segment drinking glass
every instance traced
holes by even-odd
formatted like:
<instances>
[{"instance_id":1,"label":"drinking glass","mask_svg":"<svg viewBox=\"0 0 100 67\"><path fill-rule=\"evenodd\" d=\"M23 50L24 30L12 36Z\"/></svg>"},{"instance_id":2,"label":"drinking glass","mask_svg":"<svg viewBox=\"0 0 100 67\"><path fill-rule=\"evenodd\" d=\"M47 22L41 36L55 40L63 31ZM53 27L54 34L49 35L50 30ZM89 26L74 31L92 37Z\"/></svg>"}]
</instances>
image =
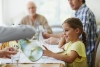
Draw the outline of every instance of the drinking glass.
<instances>
[{"instance_id":1,"label":"drinking glass","mask_svg":"<svg viewBox=\"0 0 100 67\"><path fill-rule=\"evenodd\" d=\"M16 49L15 50L17 51L17 54L13 55L11 55L12 64L13 63L17 63L17 67L19 67L19 62L21 51L20 46L18 44L16 45L11 46Z\"/></svg>"}]
</instances>

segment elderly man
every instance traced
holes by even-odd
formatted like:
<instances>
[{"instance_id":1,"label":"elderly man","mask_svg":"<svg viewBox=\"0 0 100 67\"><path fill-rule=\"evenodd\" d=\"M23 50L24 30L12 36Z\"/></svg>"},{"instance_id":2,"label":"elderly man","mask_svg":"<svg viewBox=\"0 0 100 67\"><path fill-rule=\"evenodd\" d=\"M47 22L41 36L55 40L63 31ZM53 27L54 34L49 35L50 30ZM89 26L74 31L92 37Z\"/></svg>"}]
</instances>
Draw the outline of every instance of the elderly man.
<instances>
[{"instance_id":1,"label":"elderly man","mask_svg":"<svg viewBox=\"0 0 100 67\"><path fill-rule=\"evenodd\" d=\"M29 15L28 15L23 18L22 19L20 23L23 24L27 25L31 25L35 27L36 27L36 24L34 23L38 22L40 26L41 24L45 30L46 28L46 32L50 34L52 33L52 31L49 25L48 24L48 23L45 17L41 15L36 13L36 6L34 2L32 1L30 1L29 3L28 1L27 8Z\"/></svg>"},{"instance_id":2,"label":"elderly man","mask_svg":"<svg viewBox=\"0 0 100 67\"><path fill-rule=\"evenodd\" d=\"M93 49L94 49L97 38L97 28L95 16L91 10L89 9L85 3L85 0L68 0L71 8L73 9L71 10L75 10L75 17L79 18L82 22L84 28L83 28L86 34L86 49L89 65L90 63L91 67L93 66L92 63L93 65L92 61L93 63L92 58L93 60L93 55L92 56L91 51L93 53ZM45 34L44 32L44 36L47 37L53 37L48 40L49 41L55 43L56 42L57 44L58 40L57 38L52 38L55 37L59 37L63 34L62 33L57 35L53 34Z\"/></svg>"}]
</instances>

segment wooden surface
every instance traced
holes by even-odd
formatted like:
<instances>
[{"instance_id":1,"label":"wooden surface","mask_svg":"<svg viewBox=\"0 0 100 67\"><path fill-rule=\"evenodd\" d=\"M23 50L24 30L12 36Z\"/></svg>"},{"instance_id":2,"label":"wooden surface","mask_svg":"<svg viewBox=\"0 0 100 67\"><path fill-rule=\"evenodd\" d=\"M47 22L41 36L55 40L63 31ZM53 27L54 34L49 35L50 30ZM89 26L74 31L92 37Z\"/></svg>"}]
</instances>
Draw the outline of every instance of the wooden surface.
<instances>
[{"instance_id":1,"label":"wooden surface","mask_svg":"<svg viewBox=\"0 0 100 67\"><path fill-rule=\"evenodd\" d=\"M95 57L95 63L94 61L95 65L94 67L100 67L100 41L99 44L97 48L97 52L94 54L96 54Z\"/></svg>"},{"instance_id":2,"label":"wooden surface","mask_svg":"<svg viewBox=\"0 0 100 67\"><path fill-rule=\"evenodd\" d=\"M99 32L97 41L95 46L94 57L94 67L100 67L100 32Z\"/></svg>"},{"instance_id":3,"label":"wooden surface","mask_svg":"<svg viewBox=\"0 0 100 67\"><path fill-rule=\"evenodd\" d=\"M50 63L52 64L48 63L50 64L19 64L19 67L64 67L64 65L59 63L58 64L54 64ZM7 64L6 67L17 67L17 64Z\"/></svg>"}]
</instances>

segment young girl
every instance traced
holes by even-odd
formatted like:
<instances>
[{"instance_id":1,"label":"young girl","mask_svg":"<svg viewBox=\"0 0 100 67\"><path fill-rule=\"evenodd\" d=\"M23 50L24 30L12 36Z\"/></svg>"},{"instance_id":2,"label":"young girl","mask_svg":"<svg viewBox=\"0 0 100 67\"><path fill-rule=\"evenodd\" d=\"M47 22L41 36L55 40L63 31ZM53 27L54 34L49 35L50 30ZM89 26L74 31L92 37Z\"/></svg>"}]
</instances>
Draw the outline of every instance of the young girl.
<instances>
[{"instance_id":1,"label":"young girl","mask_svg":"<svg viewBox=\"0 0 100 67\"><path fill-rule=\"evenodd\" d=\"M67 63L67 67L87 67L86 55L85 50L85 39L86 37L84 32L83 31L83 26L81 22L78 18L69 18L67 19L66 19L62 25L64 32L64 37L62 38L65 38L67 43L65 45L64 50L67 52L64 54L60 54L54 53L46 48L45 46L43 47L47 50L44 50L44 56L52 57L56 59L61 60ZM79 37L82 33L82 39L83 41L80 40Z\"/></svg>"}]
</instances>

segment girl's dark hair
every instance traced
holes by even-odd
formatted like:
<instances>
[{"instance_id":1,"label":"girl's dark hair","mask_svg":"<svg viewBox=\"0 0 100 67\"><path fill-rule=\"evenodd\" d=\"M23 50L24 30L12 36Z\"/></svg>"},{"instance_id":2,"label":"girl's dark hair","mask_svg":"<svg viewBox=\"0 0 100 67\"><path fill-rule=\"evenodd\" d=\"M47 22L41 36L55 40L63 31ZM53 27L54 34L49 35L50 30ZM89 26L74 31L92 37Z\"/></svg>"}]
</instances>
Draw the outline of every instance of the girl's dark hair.
<instances>
[{"instance_id":1,"label":"girl's dark hair","mask_svg":"<svg viewBox=\"0 0 100 67\"><path fill-rule=\"evenodd\" d=\"M82 3L85 3L85 0L82 0Z\"/></svg>"},{"instance_id":2,"label":"girl's dark hair","mask_svg":"<svg viewBox=\"0 0 100 67\"><path fill-rule=\"evenodd\" d=\"M83 25L81 21L80 20L80 19L72 17L73 18L69 18L65 20L63 24L66 23L68 23L70 27L74 29L79 28L80 30L79 36L80 35L82 34L82 40L85 45L86 45L86 35L84 31L83 30Z\"/></svg>"}]
</instances>

